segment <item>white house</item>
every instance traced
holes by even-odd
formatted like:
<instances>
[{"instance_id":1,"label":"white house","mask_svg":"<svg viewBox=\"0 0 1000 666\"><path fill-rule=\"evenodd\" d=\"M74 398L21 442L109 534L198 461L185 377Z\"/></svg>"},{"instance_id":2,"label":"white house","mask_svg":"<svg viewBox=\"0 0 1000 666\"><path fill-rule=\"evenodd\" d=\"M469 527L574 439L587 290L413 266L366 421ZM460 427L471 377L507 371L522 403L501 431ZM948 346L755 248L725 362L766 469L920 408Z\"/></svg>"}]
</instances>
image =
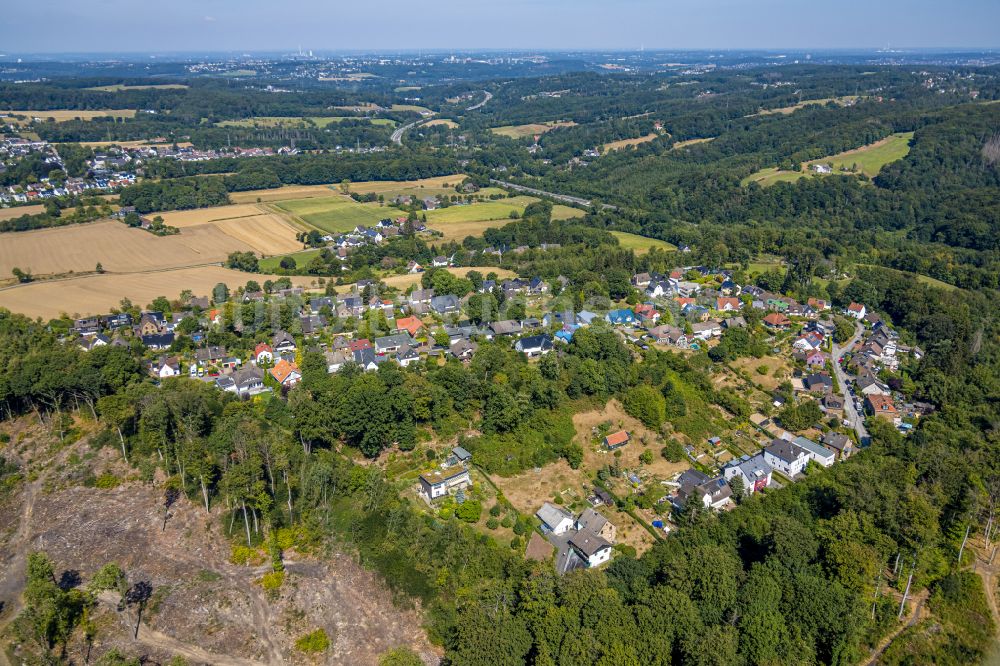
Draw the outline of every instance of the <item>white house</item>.
<instances>
[{"instance_id":1,"label":"white house","mask_svg":"<svg viewBox=\"0 0 1000 666\"><path fill-rule=\"evenodd\" d=\"M764 449L764 461L775 470L790 478L795 477L803 471L810 459L809 453L802 448L790 442L776 438L769 446Z\"/></svg>"},{"instance_id":2,"label":"white house","mask_svg":"<svg viewBox=\"0 0 1000 666\"><path fill-rule=\"evenodd\" d=\"M724 479L728 482L737 477L741 478L743 482L744 494L752 494L767 487L771 481L772 467L765 462L763 454L758 454L752 457L747 456L731 462L723 468Z\"/></svg>"},{"instance_id":3,"label":"white house","mask_svg":"<svg viewBox=\"0 0 1000 666\"><path fill-rule=\"evenodd\" d=\"M170 357L168 358L161 358L154 368L154 375L159 378L166 378L179 376L181 372L180 366L178 360L174 357Z\"/></svg>"},{"instance_id":4,"label":"white house","mask_svg":"<svg viewBox=\"0 0 1000 666\"><path fill-rule=\"evenodd\" d=\"M447 495L450 491L462 489L471 485L471 479L468 469L461 465L457 465L447 468L421 474L419 478L422 493L429 501Z\"/></svg>"},{"instance_id":5,"label":"white house","mask_svg":"<svg viewBox=\"0 0 1000 666\"><path fill-rule=\"evenodd\" d=\"M515 350L526 354L527 356L532 357L546 354L552 350L553 346L551 338L546 335L537 335L535 336L530 336L519 339L515 344Z\"/></svg>"},{"instance_id":6,"label":"white house","mask_svg":"<svg viewBox=\"0 0 1000 666\"><path fill-rule=\"evenodd\" d=\"M794 439L792 443L807 451L809 458L824 467L828 467L832 466L836 459L836 453L825 447L804 437L800 436Z\"/></svg>"},{"instance_id":7,"label":"white house","mask_svg":"<svg viewBox=\"0 0 1000 666\"><path fill-rule=\"evenodd\" d=\"M849 304L846 310L846 314L858 320L864 319L867 314L867 311L865 305L853 302Z\"/></svg>"},{"instance_id":8,"label":"white house","mask_svg":"<svg viewBox=\"0 0 1000 666\"><path fill-rule=\"evenodd\" d=\"M560 535L565 533L574 528L575 522L572 515L568 514L562 509L553 504L546 502L536 513L536 515L542 523L543 530L546 530L556 535Z\"/></svg>"},{"instance_id":9,"label":"white house","mask_svg":"<svg viewBox=\"0 0 1000 666\"><path fill-rule=\"evenodd\" d=\"M607 540L587 530L582 530L571 536L568 542L570 546L583 561L590 567L594 567L609 561L611 556L612 546Z\"/></svg>"}]
</instances>

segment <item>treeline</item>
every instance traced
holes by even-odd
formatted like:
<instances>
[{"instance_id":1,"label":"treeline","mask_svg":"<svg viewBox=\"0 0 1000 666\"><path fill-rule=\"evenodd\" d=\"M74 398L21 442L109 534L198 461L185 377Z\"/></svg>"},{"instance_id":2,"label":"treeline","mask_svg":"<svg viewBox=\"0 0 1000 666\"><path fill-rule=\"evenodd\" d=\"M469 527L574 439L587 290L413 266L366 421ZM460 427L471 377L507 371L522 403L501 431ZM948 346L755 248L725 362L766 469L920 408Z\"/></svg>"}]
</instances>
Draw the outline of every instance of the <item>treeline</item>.
<instances>
[{"instance_id":1,"label":"treeline","mask_svg":"<svg viewBox=\"0 0 1000 666\"><path fill-rule=\"evenodd\" d=\"M139 213L147 213L157 211L199 208L223 205L229 203L228 191L222 178L180 178L168 180L146 180L122 189L119 195L119 201L122 206L134 206Z\"/></svg>"},{"instance_id":2,"label":"treeline","mask_svg":"<svg viewBox=\"0 0 1000 666\"><path fill-rule=\"evenodd\" d=\"M46 211L42 213L32 214L27 214L0 220L0 232L10 232L25 231L90 222L111 215L111 209L107 202L99 200L96 203L93 199L69 197L64 201L47 200ZM75 205L73 212L64 214L61 209Z\"/></svg>"}]
</instances>

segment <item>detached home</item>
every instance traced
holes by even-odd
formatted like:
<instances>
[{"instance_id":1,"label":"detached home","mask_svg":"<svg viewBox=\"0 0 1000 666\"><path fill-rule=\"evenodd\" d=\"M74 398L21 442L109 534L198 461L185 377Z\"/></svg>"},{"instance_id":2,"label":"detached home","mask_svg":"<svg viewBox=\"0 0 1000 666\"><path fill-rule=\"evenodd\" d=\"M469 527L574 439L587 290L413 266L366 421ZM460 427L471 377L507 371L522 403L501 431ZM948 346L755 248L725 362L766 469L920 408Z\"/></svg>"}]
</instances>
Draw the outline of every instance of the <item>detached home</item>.
<instances>
[{"instance_id":1,"label":"detached home","mask_svg":"<svg viewBox=\"0 0 1000 666\"><path fill-rule=\"evenodd\" d=\"M553 347L552 339L547 335L538 335L521 338L515 344L515 350L523 353L530 357L540 356L549 353Z\"/></svg>"},{"instance_id":2,"label":"detached home","mask_svg":"<svg viewBox=\"0 0 1000 666\"><path fill-rule=\"evenodd\" d=\"M428 500L433 500L446 495L453 491L457 491L471 485L471 477L468 469L461 465L456 465L446 468L423 473L419 477L421 494Z\"/></svg>"},{"instance_id":3,"label":"detached home","mask_svg":"<svg viewBox=\"0 0 1000 666\"><path fill-rule=\"evenodd\" d=\"M810 459L809 453L800 447L790 442L776 438L769 446L764 449L764 462L787 477L792 478L802 473Z\"/></svg>"},{"instance_id":4,"label":"detached home","mask_svg":"<svg viewBox=\"0 0 1000 666\"><path fill-rule=\"evenodd\" d=\"M588 568L598 566L610 560L612 548L611 544L600 536L584 531L579 531L568 540L569 545L586 564Z\"/></svg>"},{"instance_id":5,"label":"detached home","mask_svg":"<svg viewBox=\"0 0 1000 666\"><path fill-rule=\"evenodd\" d=\"M543 531L558 535L564 534L575 527L573 517L561 508L551 503L547 502L536 512L536 517L541 521Z\"/></svg>"}]
</instances>

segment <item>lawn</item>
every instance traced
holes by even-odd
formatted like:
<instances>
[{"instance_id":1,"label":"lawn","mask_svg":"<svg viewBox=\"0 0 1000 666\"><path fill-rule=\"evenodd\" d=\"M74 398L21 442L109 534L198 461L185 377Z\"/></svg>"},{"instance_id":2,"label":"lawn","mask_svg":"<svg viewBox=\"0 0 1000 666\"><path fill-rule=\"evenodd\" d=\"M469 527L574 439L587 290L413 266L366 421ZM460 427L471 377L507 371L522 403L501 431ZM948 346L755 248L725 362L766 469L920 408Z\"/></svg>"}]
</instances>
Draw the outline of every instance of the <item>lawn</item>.
<instances>
[{"instance_id":1,"label":"lawn","mask_svg":"<svg viewBox=\"0 0 1000 666\"><path fill-rule=\"evenodd\" d=\"M604 145L602 152L602 154L606 154L612 151L642 144L655 139L660 135L654 132L638 138L626 139L610 142Z\"/></svg>"},{"instance_id":2,"label":"lawn","mask_svg":"<svg viewBox=\"0 0 1000 666\"><path fill-rule=\"evenodd\" d=\"M360 204L343 195L332 195L334 196L279 201L272 204L279 210L289 214L293 217L324 232L334 234L349 231L360 225L370 226L382 219L398 215L399 211L374 204Z\"/></svg>"},{"instance_id":3,"label":"lawn","mask_svg":"<svg viewBox=\"0 0 1000 666\"><path fill-rule=\"evenodd\" d=\"M430 109L422 106L409 104L394 104L390 107L390 111L397 112L414 112L423 115L433 113Z\"/></svg>"},{"instance_id":4,"label":"lawn","mask_svg":"<svg viewBox=\"0 0 1000 666\"><path fill-rule=\"evenodd\" d=\"M617 238L621 247L633 250L638 254L642 254L647 252L654 247L661 250L677 250L676 246L668 242L625 232L613 231L609 232Z\"/></svg>"},{"instance_id":5,"label":"lawn","mask_svg":"<svg viewBox=\"0 0 1000 666\"><path fill-rule=\"evenodd\" d=\"M790 114L802 108L813 105L823 105L834 102L844 107L849 102L857 99L857 96L850 95L836 98L826 98L803 101L794 105L772 109L763 110L751 116L758 116L779 114L786 115Z\"/></svg>"},{"instance_id":6,"label":"lawn","mask_svg":"<svg viewBox=\"0 0 1000 666\"><path fill-rule=\"evenodd\" d=\"M713 141L715 137L710 137L706 138L700 138L692 139L681 141L676 142L671 148L671 150L678 150L686 148L690 146Z\"/></svg>"},{"instance_id":7,"label":"lawn","mask_svg":"<svg viewBox=\"0 0 1000 666\"><path fill-rule=\"evenodd\" d=\"M495 134L514 139L519 139L544 133L560 127L569 127L577 124L571 121L550 121L543 123L536 123L521 125L503 126L489 129Z\"/></svg>"},{"instance_id":8,"label":"lawn","mask_svg":"<svg viewBox=\"0 0 1000 666\"><path fill-rule=\"evenodd\" d=\"M810 166L818 164L833 166L833 175L848 175L862 173L870 178L875 177L885 165L903 158L909 153L913 132L906 132L892 135L872 144L831 156L803 162L801 172L779 170L775 167L763 169L744 179L741 184L745 186L754 181L762 186L768 186L778 182L794 182L806 176L821 177L825 174L817 174L810 170Z\"/></svg>"},{"instance_id":9,"label":"lawn","mask_svg":"<svg viewBox=\"0 0 1000 666\"><path fill-rule=\"evenodd\" d=\"M267 273L277 271L281 260L287 256L295 259L298 267L302 267L308 264L309 261L320 253L320 249L310 249L285 255L264 258L259 261L259 271Z\"/></svg>"},{"instance_id":10,"label":"lawn","mask_svg":"<svg viewBox=\"0 0 1000 666\"><path fill-rule=\"evenodd\" d=\"M553 206L551 217L554 220L564 220L585 216L585 211L569 206L557 204Z\"/></svg>"}]
</instances>

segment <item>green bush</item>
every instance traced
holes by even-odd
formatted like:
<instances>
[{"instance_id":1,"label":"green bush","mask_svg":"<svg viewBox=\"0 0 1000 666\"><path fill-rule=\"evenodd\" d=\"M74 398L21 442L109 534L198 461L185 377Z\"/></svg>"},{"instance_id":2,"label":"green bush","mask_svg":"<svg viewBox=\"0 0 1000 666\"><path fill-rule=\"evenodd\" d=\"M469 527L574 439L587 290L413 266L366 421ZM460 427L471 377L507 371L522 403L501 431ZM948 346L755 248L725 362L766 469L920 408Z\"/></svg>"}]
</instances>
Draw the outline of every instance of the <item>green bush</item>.
<instances>
[{"instance_id":1,"label":"green bush","mask_svg":"<svg viewBox=\"0 0 1000 666\"><path fill-rule=\"evenodd\" d=\"M482 512L482 506L480 502L476 500L467 500L457 507L455 514L458 518L468 523L474 523L479 520Z\"/></svg>"},{"instance_id":2,"label":"green bush","mask_svg":"<svg viewBox=\"0 0 1000 666\"><path fill-rule=\"evenodd\" d=\"M486 520L486 527L491 530L496 530L500 524L496 518L492 517Z\"/></svg>"},{"instance_id":3,"label":"green bush","mask_svg":"<svg viewBox=\"0 0 1000 666\"><path fill-rule=\"evenodd\" d=\"M295 643L296 648L301 651L307 653L316 654L324 652L330 647L330 640L324 629L320 628L314 631L304 635L297 639Z\"/></svg>"}]
</instances>

